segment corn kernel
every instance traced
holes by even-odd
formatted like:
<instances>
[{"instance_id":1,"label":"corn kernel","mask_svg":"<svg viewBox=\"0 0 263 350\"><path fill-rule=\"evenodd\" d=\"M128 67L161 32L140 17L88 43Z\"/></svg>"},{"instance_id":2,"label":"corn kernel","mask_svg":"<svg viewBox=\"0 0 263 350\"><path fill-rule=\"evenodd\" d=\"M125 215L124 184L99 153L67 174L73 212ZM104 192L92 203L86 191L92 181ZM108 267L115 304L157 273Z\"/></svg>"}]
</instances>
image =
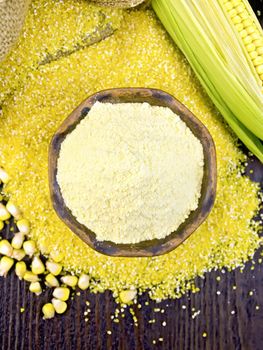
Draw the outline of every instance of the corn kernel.
<instances>
[{"instance_id":1,"label":"corn kernel","mask_svg":"<svg viewBox=\"0 0 263 350\"><path fill-rule=\"evenodd\" d=\"M243 26L245 27L243 22L242 21L241 17L237 15L231 19L234 24L238 24L242 22Z\"/></svg>"},{"instance_id":2,"label":"corn kernel","mask_svg":"<svg viewBox=\"0 0 263 350\"><path fill-rule=\"evenodd\" d=\"M232 5L232 6L236 7L239 3L240 5L240 1L242 0L233 0L231 1Z\"/></svg>"},{"instance_id":3,"label":"corn kernel","mask_svg":"<svg viewBox=\"0 0 263 350\"><path fill-rule=\"evenodd\" d=\"M250 17L245 18L247 19L243 19L242 24L243 22L243 25L245 28L250 27L252 26L254 29L253 24L253 19Z\"/></svg>"},{"instance_id":4,"label":"corn kernel","mask_svg":"<svg viewBox=\"0 0 263 350\"><path fill-rule=\"evenodd\" d=\"M65 287L58 287L56 288L55 288L53 292L53 296L58 299L64 301L68 300L70 293L70 292L69 288Z\"/></svg>"},{"instance_id":5,"label":"corn kernel","mask_svg":"<svg viewBox=\"0 0 263 350\"><path fill-rule=\"evenodd\" d=\"M256 70L259 75L263 74L263 65L260 65L256 67Z\"/></svg>"},{"instance_id":6,"label":"corn kernel","mask_svg":"<svg viewBox=\"0 0 263 350\"><path fill-rule=\"evenodd\" d=\"M0 222L0 232L4 227L4 223L1 219Z\"/></svg>"},{"instance_id":7,"label":"corn kernel","mask_svg":"<svg viewBox=\"0 0 263 350\"><path fill-rule=\"evenodd\" d=\"M263 57L261 56L257 56L254 60L253 58L253 62L254 66L262 65L263 63Z\"/></svg>"},{"instance_id":8,"label":"corn kernel","mask_svg":"<svg viewBox=\"0 0 263 350\"><path fill-rule=\"evenodd\" d=\"M9 201L8 202L6 205L6 208L11 215L16 219L17 219L17 220L21 218L21 212L20 210L13 202Z\"/></svg>"},{"instance_id":9,"label":"corn kernel","mask_svg":"<svg viewBox=\"0 0 263 350\"><path fill-rule=\"evenodd\" d=\"M253 34L255 31L255 27L251 25L251 26L246 27L246 30L248 34Z\"/></svg>"},{"instance_id":10,"label":"corn kernel","mask_svg":"<svg viewBox=\"0 0 263 350\"><path fill-rule=\"evenodd\" d=\"M248 13L245 9L245 11L239 12L239 16L243 19L246 19L248 17Z\"/></svg>"},{"instance_id":11,"label":"corn kernel","mask_svg":"<svg viewBox=\"0 0 263 350\"><path fill-rule=\"evenodd\" d=\"M63 283L73 288L74 287L76 286L78 282L78 278L75 276L69 275L68 275L61 277L62 284Z\"/></svg>"},{"instance_id":12,"label":"corn kernel","mask_svg":"<svg viewBox=\"0 0 263 350\"><path fill-rule=\"evenodd\" d=\"M46 267L49 272L56 276L60 274L62 270L62 265L60 263L56 263L52 261L47 261L46 263Z\"/></svg>"},{"instance_id":13,"label":"corn kernel","mask_svg":"<svg viewBox=\"0 0 263 350\"><path fill-rule=\"evenodd\" d=\"M257 47L257 53L259 56L263 56L263 46L261 47Z\"/></svg>"},{"instance_id":14,"label":"corn kernel","mask_svg":"<svg viewBox=\"0 0 263 350\"><path fill-rule=\"evenodd\" d=\"M5 256L3 256L0 261L0 276L6 276L9 271L12 267L14 263L14 260L12 258Z\"/></svg>"},{"instance_id":15,"label":"corn kernel","mask_svg":"<svg viewBox=\"0 0 263 350\"><path fill-rule=\"evenodd\" d=\"M10 179L8 174L7 173L4 169L0 167L0 179L4 184L8 183L9 179Z\"/></svg>"},{"instance_id":16,"label":"corn kernel","mask_svg":"<svg viewBox=\"0 0 263 350\"><path fill-rule=\"evenodd\" d=\"M30 240L23 242L23 247L25 251L26 254L30 256L32 256L37 250L35 241L31 240Z\"/></svg>"},{"instance_id":17,"label":"corn kernel","mask_svg":"<svg viewBox=\"0 0 263 350\"><path fill-rule=\"evenodd\" d=\"M248 37L248 34L245 28L244 30L243 28L242 32L241 30L239 34L242 39L246 37L247 35Z\"/></svg>"},{"instance_id":18,"label":"corn kernel","mask_svg":"<svg viewBox=\"0 0 263 350\"><path fill-rule=\"evenodd\" d=\"M39 282L31 282L29 288L29 290L37 295L40 295L42 291L42 290L41 286Z\"/></svg>"},{"instance_id":19,"label":"corn kernel","mask_svg":"<svg viewBox=\"0 0 263 350\"><path fill-rule=\"evenodd\" d=\"M19 231L25 234L28 234L30 231L30 224L28 220L26 219L21 219L19 220L18 220L16 224L18 228Z\"/></svg>"},{"instance_id":20,"label":"corn kernel","mask_svg":"<svg viewBox=\"0 0 263 350\"><path fill-rule=\"evenodd\" d=\"M23 279L29 282L38 282L40 280L39 277L32 272L30 271L26 271L23 277Z\"/></svg>"},{"instance_id":21,"label":"corn kernel","mask_svg":"<svg viewBox=\"0 0 263 350\"><path fill-rule=\"evenodd\" d=\"M0 254L5 255L11 257L13 252L13 248L9 242L8 240L4 239L1 241L0 242Z\"/></svg>"},{"instance_id":22,"label":"corn kernel","mask_svg":"<svg viewBox=\"0 0 263 350\"><path fill-rule=\"evenodd\" d=\"M48 242L45 240L41 241L43 240L39 241L38 242L38 247L40 251L44 254L48 255L49 253Z\"/></svg>"},{"instance_id":23,"label":"corn kernel","mask_svg":"<svg viewBox=\"0 0 263 350\"><path fill-rule=\"evenodd\" d=\"M252 51L248 53L250 54L249 55L252 60L256 58L258 56L257 51Z\"/></svg>"},{"instance_id":24,"label":"corn kernel","mask_svg":"<svg viewBox=\"0 0 263 350\"><path fill-rule=\"evenodd\" d=\"M50 319L54 317L55 313L55 309L52 303L46 303L42 308L43 316L44 314L44 319Z\"/></svg>"},{"instance_id":25,"label":"corn kernel","mask_svg":"<svg viewBox=\"0 0 263 350\"><path fill-rule=\"evenodd\" d=\"M64 254L60 252L56 251L52 251L50 254L51 259L55 262L57 262L57 263L62 261L64 257Z\"/></svg>"},{"instance_id":26,"label":"corn kernel","mask_svg":"<svg viewBox=\"0 0 263 350\"><path fill-rule=\"evenodd\" d=\"M52 274L50 273L45 277L46 283L46 285L50 287L59 287L59 283L58 279Z\"/></svg>"},{"instance_id":27,"label":"corn kernel","mask_svg":"<svg viewBox=\"0 0 263 350\"><path fill-rule=\"evenodd\" d=\"M1 203L0 204L0 220L3 221L8 220L11 216L9 212L7 210L5 206Z\"/></svg>"},{"instance_id":28,"label":"corn kernel","mask_svg":"<svg viewBox=\"0 0 263 350\"><path fill-rule=\"evenodd\" d=\"M231 11L229 10L233 9L233 6L231 2L229 1L230 2L226 2L224 6L226 10L227 11Z\"/></svg>"},{"instance_id":29,"label":"corn kernel","mask_svg":"<svg viewBox=\"0 0 263 350\"><path fill-rule=\"evenodd\" d=\"M256 48L261 47L263 47L263 39L257 39L253 40L253 42L256 47Z\"/></svg>"},{"instance_id":30,"label":"corn kernel","mask_svg":"<svg viewBox=\"0 0 263 350\"><path fill-rule=\"evenodd\" d=\"M23 249L13 249L12 258L14 258L16 260L21 261L25 256L26 255Z\"/></svg>"},{"instance_id":31,"label":"corn kernel","mask_svg":"<svg viewBox=\"0 0 263 350\"><path fill-rule=\"evenodd\" d=\"M253 41L256 40L262 40L262 36L257 32L259 31L254 31L256 32L251 33L251 37Z\"/></svg>"},{"instance_id":32,"label":"corn kernel","mask_svg":"<svg viewBox=\"0 0 263 350\"><path fill-rule=\"evenodd\" d=\"M83 290L85 290L89 287L90 281L90 277L86 274L81 274L78 281L78 287Z\"/></svg>"},{"instance_id":33,"label":"corn kernel","mask_svg":"<svg viewBox=\"0 0 263 350\"><path fill-rule=\"evenodd\" d=\"M17 276L18 276L20 280L21 279L23 278L27 270L27 269L26 265L24 261L20 261L22 262L17 262L15 266L15 272Z\"/></svg>"},{"instance_id":34,"label":"corn kernel","mask_svg":"<svg viewBox=\"0 0 263 350\"><path fill-rule=\"evenodd\" d=\"M52 301L52 303L56 312L56 313L61 314L65 312L67 308L67 305L65 301L59 300L55 298L53 298Z\"/></svg>"},{"instance_id":35,"label":"corn kernel","mask_svg":"<svg viewBox=\"0 0 263 350\"><path fill-rule=\"evenodd\" d=\"M252 43L252 39L251 36L247 35L247 36L243 38L243 43L246 45Z\"/></svg>"},{"instance_id":36,"label":"corn kernel","mask_svg":"<svg viewBox=\"0 0 263 350\"><path fill-rule=\"evenodd\" d=\"M238 2L240 3L236 6L235 5L235 10L236 10L238 14L244 11L245 10L245 6L242 2Z\"/></svg>"},{"instance_id":37,"label":"corn kernel","mask_svg":"<svg viewBox=\"0 0 263 350\"><path fill-rule=\"evenodd\" d=\"M32 263L31 268L33 273L37 275L39 274L43 274L45 271L45 266L39 257L35 256L32 261Z\"/></svg>"},{"instance_id":38,"label":"corn kernel","mask_svg":"<svg viewBox=\"0 0 263 350\"><path fill-rule=\"evenodd\" d=\"M230 17L231 18L237 15L237 13L236 9L232 8L229 12L228 10L228 14Z\"/></svg>"},{"instance_id":39,"label":"corn kernel","mask_svg":"<svg viewBox=\"0 0 263 350\"><path fill-rule=\"evenodd\" d=\"M241 23L239 23L235 25L235 27L237 30L239 32L244 29L243 24Z\"/></svg>"},{"instance_id":40,"label":"corn kernel","mask_svg":"<svg viewBox=\"0 0 263 350\"><path fill-rule=\"evenodd\" d=\"M121 292L120 293L119 295L121 302L126 304L131 302L136 296L137 295L137 291L135 290L125 290Z\"/></svg>"},{"instance_id":41,"label":"corn kernel","mask_svg":"<svg viewBox=\"0 0 263 350\"><path fill-rule=\"evenodd\" d=\"M246 49L248 53L252 51L256 51L254 50L256 49L254 44L253 43L249 43L251 44L246 45Z\"/></svg>"},{"instance_id":42,"label":"corn kernel","mask_svg":"<svg viewBox=\"0 0 263 350\"><path fill-rule=\"evenodd\" d=\"M15 234L11 242L12 247L16 249L20 249L23 245L23 244L25 237L23 233L21 232L19 232Z\"/></svg>"}]
</instances>

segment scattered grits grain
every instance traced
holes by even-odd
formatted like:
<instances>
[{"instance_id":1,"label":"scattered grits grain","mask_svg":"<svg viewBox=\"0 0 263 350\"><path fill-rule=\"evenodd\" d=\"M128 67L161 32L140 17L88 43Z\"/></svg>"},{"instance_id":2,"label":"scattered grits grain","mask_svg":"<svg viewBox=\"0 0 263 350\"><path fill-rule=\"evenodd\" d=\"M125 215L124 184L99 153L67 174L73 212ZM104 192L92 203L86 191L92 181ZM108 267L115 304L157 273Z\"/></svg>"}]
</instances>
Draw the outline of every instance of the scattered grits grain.
<instances>
[{"instance_id":1,"label":"scattered grits grain","mask_svg":"<svg viewBox=\"0 0 263 350\"><path fill-rule=\"evenodd\" d=\"M121 27L110 37L93 46L41 67L37 70L29 65L30 74L26 80L18 74L24 70L20 61L23 50L27 50L27 56L23 60L31 63L32 55L44 53L43 45L49 38L38 34L47 27L43 13L50 15L54 9L54 0L39 1L38 18L26 23L24 36L30 37L30 51L26 41L22 40L19 46L0 67L5 66L5 73L1 75L1 94L7 85L14 93L6 95L2 104L0 149L1 165L10 173L11 181L4 189L23 210L25 216L31 219L31 237L37 241L39 247L46 253L53 251L64 252L63 266L66 270L78 272L84 271L91 276L90 290L101 292L107 289L112 290L115 296L122 290L133 286L141 291L149 290L150 297L157 300L169 297L180 297L186 290L194 288L193 278L213 269L232 269L241 265L252 256L260 244L256 226L251 224L251 219L259 208L258 185L241 175L240 164L246 159L237 146L237 140L222 121L220 116L204 93L183 56L170 40L151 10L125 12ZM104 256L92 250L67 228L57 217L53 209L49 196L47 169L48 146L52 136L65 117L87 96L101 89L125 86L140 86L160 88L172 94L188 107L208 128L216 144L218 172L217 197L212 211L208 218L202 225L186 242L170 253L163 256L152 258L117 258ZM57 18L58 26L63 25L67 35L54 30L54 46L59 47L60 38L71 38L71 27L76 18L66 7L63 19ZM83 21L88 17L80 12L79 21ZM68 0L72 7L77 2ZM88 5L88 1L82 1L82 6Z\"/></svg>"},{"instance_id":2,"label":"scattered grits grain","mask_svg":"<svg viewBox=\"0 0 263 350\"><path fill-rule=\"evenodd\" d=\"M58 159L57 178L62 194L66 204L78 221L96 233L97 239L101 241L108 240L117 243L135 243L156 238L161 239L177 229L182 222L188 217L191 211L197 208L200 195L203 173L203 150L200 142L182 120L167 107L152 106L147 103L120 103L114 104L96 102L87 115L65 139L62 143Z\"/></svg>"}]
</instances>

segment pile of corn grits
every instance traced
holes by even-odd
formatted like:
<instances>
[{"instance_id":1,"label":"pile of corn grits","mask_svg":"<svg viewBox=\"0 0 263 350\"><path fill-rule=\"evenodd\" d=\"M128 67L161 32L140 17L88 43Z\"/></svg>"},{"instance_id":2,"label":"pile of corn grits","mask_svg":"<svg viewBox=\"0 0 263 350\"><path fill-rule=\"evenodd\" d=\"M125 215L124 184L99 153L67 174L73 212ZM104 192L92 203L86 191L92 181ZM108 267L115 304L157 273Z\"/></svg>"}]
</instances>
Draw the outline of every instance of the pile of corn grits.
<instances>
[{"instance_id":1,"label":"pile of corn grits","mask_svg":"<svg viewBox=\"0 0 263 350\"><path fill-rule=\"evenodd\" d=\"M62 20L53 9L54 2L45 0L45 9L38 5L38 15L34 16L34 2L31 9L30 21L26 24L24 37L30 37L30 52L23 37L19 46L0 67L2 102L0 150L1 164L11 176L11 180L5 190L23 209L25 217L30 218L32 225L31 234L43 252L48 253L54 250L62 251L65 256L63 262L65 269L76 271L87 271L91 277L91 290L101 292L107 289L117 292L129 286L134 286L142 291L149 288L151 297L157 299L180 296L186 289L192 288L192 281L194 277L210 270L224 267L232 269L242 264L252 256L260 243L256 228L251 225L251 219L259 207L258 186L240 174L240 163L246 159L237 147L237 141L226 126L203 91L186 61L178 49L174 46L151 10L122 12L123 19L114 34L99 43L37 68L26 65L28 73L25 78L25 72L21 60L32 62L32 55L40 54L46 37L38 36L42 21L49 24L54 37L53 43L58 49L64 37L71 38L71 26L75 21L75 15L68 10ZM86 97L101 89L125 86L150 87L162 89L172 94L189 108L208 128L214 139L217 151L218 177L217 198L213 209L208 219L186 242L170 253L163 256L152 258L116 258L104 256L89 248L58 219L50 203L48 184L48 147L51 137L65 117ZM70 6L90 6L84 1L73 1L64 1ZM86 17L80 11L77 21L85 21ZM61 21L67 33L59 30ZM28 57L21 57L23 50L27 51ZM7 87L10 94L4 94Z\"/></svg>"}]
</instances>

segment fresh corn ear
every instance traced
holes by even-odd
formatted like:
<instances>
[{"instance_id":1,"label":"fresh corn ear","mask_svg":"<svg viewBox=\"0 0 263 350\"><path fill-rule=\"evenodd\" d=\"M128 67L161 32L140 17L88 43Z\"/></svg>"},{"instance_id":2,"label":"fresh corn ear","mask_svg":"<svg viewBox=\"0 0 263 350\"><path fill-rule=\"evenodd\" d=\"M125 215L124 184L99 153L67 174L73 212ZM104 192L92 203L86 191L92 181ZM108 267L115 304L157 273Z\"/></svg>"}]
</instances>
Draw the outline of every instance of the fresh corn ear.
<instances>
[{"instance_id":1,"label":"fresh corn ear","mask_svg":"<svg viewBox=\"0 0 263 350\"><path fill-rule=\"evenodd\" d=\"M222 0L207 1L181 0L153 0L152 5L157 15L170 35L186 57L209 96L236 134L253 153L263 162L263 99L262 82L263 32L247 0L234 0L230 1Z\"/></svg>"},{"instance_id":2,"label":"fresh corn ear","mask_svg":"<svg viewBox=\"0 0 263 350\"><path fill-rule=\"evenodd\" d=\"M246 0L233 0L228 1L220 0L219 2L226 15L232 23L242 47L249 64L254 72L255 76L258 81L261 88L263 84L263 36L262 29L256 17L249 4Z\"/></svg>"}]
</instances>

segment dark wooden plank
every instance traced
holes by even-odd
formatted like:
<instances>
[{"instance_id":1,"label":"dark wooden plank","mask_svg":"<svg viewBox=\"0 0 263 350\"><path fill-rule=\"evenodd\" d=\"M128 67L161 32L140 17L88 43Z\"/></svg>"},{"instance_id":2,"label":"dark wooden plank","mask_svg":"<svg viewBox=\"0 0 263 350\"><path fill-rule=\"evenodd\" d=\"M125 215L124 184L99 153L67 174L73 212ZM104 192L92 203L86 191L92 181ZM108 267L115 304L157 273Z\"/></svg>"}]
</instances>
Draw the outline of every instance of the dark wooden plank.
<instances>
[{"instance_id":1,"label":"dark wooden plank","mask_svg":"<svg viewBox=\"0 0 263 350\"><path fill-rule=\"evenodd\" d=\"M126 312L126 317L120 320L119 324L111 322L110 315L114 313L116 306L110 292L94 295L87 292L75 297L70 303L68 312L64 315L48 321L41 320L41 307L50 297L50 290L39 297L33 296L28 290L25 282L18 280L12 271L9 277L0 279L0 348L4 350L9 349L119 349L214 349L218 350L233 349L258 350L262 349L263 339L263 273L261 264L249 262L242 273L238 270L230 272L213 272L206 274L205 279L197 278L197 284L201 289L199 293L186 295L178 300L168 300L157 304L149 299L145 294L140 297L140 302L143 306L142 310L135 307L135 312L138 318L138 327L134 326L131 316ZM84 313L87 309L86 300L90 301L91 312L86 323ZM164 313L160 312L154 312L154 308L164 309ZM255 262L260 256L259 250L255 257ZM24 313L19 312L21 307L25 308ZM152 319L156 319L155 323L148 323ZM207 332L207 337L203 338L203 332ZM197 316L193 318L194 313L200 311ZM112 331L111 335L107 335L107 330ZM220 276L221 280L217 281L216 276ZM250 270L253 265L255 270ZM253 295L248 295L253 290ZM257 304L261 309L256 309ZM165 321L167 326L162 326ZM152 344L155 339L157 344ZM144 304L149 301L149 305Z\"/></svg>"},{"instance_id":2,"label":"dark wooden plank","mask_svg":"<svg viewBox=\"0 0 263 350\"><path fill-rule=\"evenodd\" d=\"M138 328L133 326L129 315L117 325L109 320L110 313L114 312L115 304L109 292L99 295L89 295L84 293L81 297L76 297L72 303L70 309L64 316L60 316L53 320L43 321L40 317L40 309L46 296L35 297L27 291L23 294L25 283L17 280L14 276L0 280L1 315L0 324L0 343L2 349L153 349L249 349L253 350L262 349L263 339L263 319L262 266L257 265L252 273L250 262L243 273L237 271L224 274L214 272L207 275L205 279L198 281L202 292L183 297L179 300L168 300L157 305L153 302L143 308L140 312ZM88 322L84 321L85 302L86 298L90 299L92 311ZM155 306L165 310L164 314L152 312ZM193 307L201 313L192 320ZM106 329L111 329L112 335L106 335ZM25 313L20 313L20 306L25 307ZM216 278L218 274L223 278L217 283ZM144 295L140 299L144 302L149 299ZM153 318L157 321L153 324L147 323ZM248 296L251 290L255 291L253 296ZM164 337L163 343L158 341L159 337ZM204 330L207 334L207 339L202 336ZM152 343L154 339L158 342L154 347ZM167 324L165 327L161 325L164 320ZM261 310L256 310L256 305L260 306ZM231 289L233 285L237 286L236 290ZM215 294L217 290L221 291L220 295ZM236 311L233 316L230 311ZM110 312L105 312L106 308ZM185 305L186 309L181 308Z\"/></svg>"}]
</instances>

